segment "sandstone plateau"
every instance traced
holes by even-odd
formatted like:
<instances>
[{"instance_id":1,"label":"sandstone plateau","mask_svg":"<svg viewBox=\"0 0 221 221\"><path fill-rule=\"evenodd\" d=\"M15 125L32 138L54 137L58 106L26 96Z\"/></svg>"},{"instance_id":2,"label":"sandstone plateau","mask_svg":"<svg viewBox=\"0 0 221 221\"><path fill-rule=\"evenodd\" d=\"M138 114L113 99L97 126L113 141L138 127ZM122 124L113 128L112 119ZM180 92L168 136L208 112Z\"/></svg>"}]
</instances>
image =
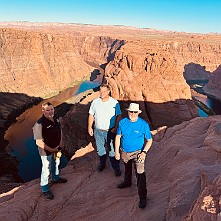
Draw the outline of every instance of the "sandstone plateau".
<instances>
[{"instance_id":1,"label":"sandstone plateau","mask_svg":"<svg viewBox=\"0 0 221 221\"><path fill-rule=\"evenodd\" d=\"M115 187L123 178L116 178L109 165L103 173L96 173L97 158L94 141L87 133L87 119L90 102L99 94L92 91L85 94L75 102L70 110L62 119L62 125L64 132L65 153L70 160L69 165L62 170L62 175L68 178L68 183L63 185L53 185L52 190L55 195L55 200L49 202L44 199L40 191L38 179L26 183L0 195L0 221L33 220L119 220L176 221L220 220L220 190L221 132L221 120L220 115L206 118L200 118L196 107L193 101L190 88L186 81L191 80L205 80L209 82L203 89L204 93L220 101L220 89L221 39L219 34L199 34L183 33L124 27L50 23L6 22L0 24L0 85L1 113L0 118L1 137L1 159L5 158L5 142L3 138L5 131L21 112L43 99L57 94L61 91L101 73L104 75L104 80L110 84L113 97L119 100L124 116L126 115L125 109L131 101L139 102L142 112L141 116L150 123L154 138L154 142L147 156L146 164L148 193L149 200L146 210L139 210L137 206L138 201L135 181L130 189L120 190ZM11 161L7 158L2 164L8 166ZM4 182L4 177L0 179Z\"/></svg>"}]
</instances>

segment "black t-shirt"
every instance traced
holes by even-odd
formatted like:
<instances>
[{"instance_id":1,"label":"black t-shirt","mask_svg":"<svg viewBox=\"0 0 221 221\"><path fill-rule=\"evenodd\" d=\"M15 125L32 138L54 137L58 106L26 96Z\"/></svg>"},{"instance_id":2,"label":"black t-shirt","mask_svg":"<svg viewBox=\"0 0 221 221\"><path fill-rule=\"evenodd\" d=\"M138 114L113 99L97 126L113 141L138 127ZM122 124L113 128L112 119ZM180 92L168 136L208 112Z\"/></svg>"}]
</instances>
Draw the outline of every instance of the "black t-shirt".
<instances>
[{"instance_id":1,"label":"black t-shirt","mask_svg":"<svg viewBox=\"0 0 221 221\"><path fill-rule=\"evenodd\" d=\"M43 115L37 122L37 123L42 124L42 135L44 143L51 148L54 148L58 146L60 142L61 138L61 129L59 119L56 117L52 118L54 119L54 122L50 120ZM45 150L46 154L49 155L52 153L50 152Z\"/></svg>"}]
</instances>

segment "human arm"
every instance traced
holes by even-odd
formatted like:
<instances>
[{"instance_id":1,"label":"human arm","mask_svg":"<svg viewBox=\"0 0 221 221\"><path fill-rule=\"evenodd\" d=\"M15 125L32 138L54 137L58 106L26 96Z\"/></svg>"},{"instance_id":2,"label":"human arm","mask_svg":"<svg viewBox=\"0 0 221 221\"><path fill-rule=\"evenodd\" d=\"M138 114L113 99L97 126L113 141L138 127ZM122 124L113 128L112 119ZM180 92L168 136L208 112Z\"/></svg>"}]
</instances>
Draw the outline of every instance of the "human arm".
<instances>
[{"instance_id":1,"label":"human arm","mask_svg":"<svg viewBox=\"0 0 221 221\"><path fill-rule=\"evenodd\" d=\"M52 148L46 145L42 139L37 139L36 142L37 146L42 149L48 151L52 153L57 153L58 151L58 147L60 146L55 147L57 148Z\"/></svg>"},{"instance_id":2,"label":"human arm","mask_svg":"<svg viewBox=\"0 0 221 221\"><path fill-rule=\"evenodd\" d=\"M62 118L60 116L59 120L60 132L60 139L59 148L57 149L61 150L63 147L63 132L62 128L61 123Z\"/></svg>"},{"instance_id":3,"label":"human arm","mask_svg":"<svg viewBox=\"0 0 221 221\"><path fill-rule=\"evenodd\" d=\"M122 114L120 114L116 116L115 125L111 130L112 133L116 133L118 126L119 122L122 118Z\"/></svg>"},{"instance_id":4,"label":"human arm","mask_svg":"<svg viewBox=\"0 0 221 221\"><path fill-rule=\"evenodd\" d=\"M148 139L142 151L139 155L139 156L143 161L145 159L146 155L150 148L152 144L152 138L150 139Z\"/></svg>"},{"instance_id":5,"label":"human arm","mask_svg":"<svg viewBox=\"0 0 221 221\"><path fill-rule=\"evenodd\" d=\"M58 149L60 151L63 147L63 133L61 128L61 137Z\"/></svg>"},{"instance_id":6,"label":"human arm","mask_svg":"<svg viewBox=\"0 0 221 221\"><path fill-rule=\"evenodd\" d=\"M89 114L88 121L88 132L90 136L93 136L93 128L92 128L94 120L94 116L91 114Z\"/></svg>"},{"instance_id":7,"label":"human arm","mask_svg":"<svg viewBox=\"0 0 221 221\"><path fill-rule=\"evenodd\" d=\"M119 102L117 102L115 108L115 113L116 119L115 117L115 122L114 126L111 130L112 133L116 133L116 132L118 128L119 122L122 118L122 114Z\"/></svg>"},{"instance_id":8,"label":"human arm","mask_svg":"<svg viewBox=\"0 0 221 221\"><path fill-rule=\"evenodd\" d=\"M120 145L121 135L119 135L117 134L115 138L115 156L116 160L120 160Z\"/></svg>"},{"instance_id":9,"label":"human arm","mask_svg":"<svg viewBox=\"0 0 221 221\"><path fill-rule=\"evenodd\" d=\"M58 145L56 148L52 148L45 144L44 141L42 133L42 124L38 122L36 122L32 129L33 129L33 133L35 141L36 141L36 145L43 150L48 151L52 153L57 153L58 151Z\"/></svg>"}]
</instances>

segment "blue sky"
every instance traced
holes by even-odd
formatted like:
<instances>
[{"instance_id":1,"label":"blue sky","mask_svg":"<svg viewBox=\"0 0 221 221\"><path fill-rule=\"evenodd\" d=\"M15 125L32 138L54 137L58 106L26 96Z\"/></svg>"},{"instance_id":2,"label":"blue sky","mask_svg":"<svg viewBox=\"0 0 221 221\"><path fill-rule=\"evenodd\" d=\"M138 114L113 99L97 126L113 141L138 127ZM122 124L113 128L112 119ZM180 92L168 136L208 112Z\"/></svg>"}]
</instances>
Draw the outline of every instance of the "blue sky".
<instances>
[{"instance_id":1,"label":"blue sky","mask_svg":"<svg viewBox=\"0 0 221 221\"><path fill-rule=\"evenodd\" d=\"M191 0L149 0L108 0L99 0L101 1L93 0L42 0L35 1L33 0L0 0L0 21L19 21L42 22L80 23L85 24L110 25L122 25L143 28L152 28L162 30L180 31L198 33L207 33L214 32L221 33L221 0Z\"/></svg>"}]
</instances>

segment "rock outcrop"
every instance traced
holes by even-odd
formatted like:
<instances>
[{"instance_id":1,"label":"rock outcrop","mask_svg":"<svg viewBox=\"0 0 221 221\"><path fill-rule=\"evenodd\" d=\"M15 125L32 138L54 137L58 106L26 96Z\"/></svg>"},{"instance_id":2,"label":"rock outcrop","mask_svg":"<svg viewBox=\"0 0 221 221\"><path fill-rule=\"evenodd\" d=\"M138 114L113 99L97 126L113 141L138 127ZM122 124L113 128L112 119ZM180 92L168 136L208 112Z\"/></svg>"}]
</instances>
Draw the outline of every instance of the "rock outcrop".
<instances>
[{"instance_id":1,"label":"rock outcrop","mask_svg":"<svg viewBox=\"0 0 221 221\"><path fill-rule=\"evenodd\" d=\"M184 70L184 77L187 82L190 81L200 81L198 82L205 81L209 81L210 77L211 77L211 73L210 72L205 70L205 65L204 67L198 64L192 63L185 65Z\"/></svg>"},{"instance_id":2,"label":"rock outcrop","mask_svg":"<svg viewBox=\"0 0 221 221\"><path fill-rule=\"evenodd\" d=\"M168 128L159 128L158 131L153 131L154 137L154 142L147 156L146 164L148 195L148 202L147 206L143 211L138 208L138 199L135 174L133 176L133 183L132 187L121 190L115 187L123 178L115 177L109 162L106 169L101 173L96 173L96 166L98 162L98 158L94 149L94 142L88 144L87 147L78 150L72 158L67 167L63 169L61 174L68 179L68 183L52 185L51 189L55 195L55 199L49 202L41 194L38 180L31 181L6 193L0 195L0 220L8 221L15 220L74 220L78 221L95 220L120 220L179 221L218 220L219 207L217 207L220 199L220 180L219 176L221 168L220 161L220 129L221 116L214 116L206 118L196 118L188 122Z\"/></svg>"},{"instance_id":3,"label":"rock outcrop","mask_svg":"<svg viewBox=\"0 0 221 221\"><path fill-rule=\"evenodd\" d=\"M212 75L210 79L208 85L207 83L205 87L203 87L204 92L209 96L214 98L220 101L221 101L221 64L213 73L212 71Z\"/></svg>"},{"instance_id":4,"label":"rock outcrop","mask_svg":"<svg viewBox=\"0 0 221 221\"><path fill-rule=\"evenodd\" d=\"M117 99L125 101L135 101L140 103L144 118L148 120L154 128L165 125L170 126L181 123L186 120L190 120L198 115L195 105L192 103L190 90L182 74L178 71L180 63L179 65L173 56L163 52L159 52L155 49L149 49L148 43L144 44L126 43L121 49L116 52L114 60L108 64L105 70L105 76L107 80L113 88L113 94Z\"/></svg>"}]
</instances>

